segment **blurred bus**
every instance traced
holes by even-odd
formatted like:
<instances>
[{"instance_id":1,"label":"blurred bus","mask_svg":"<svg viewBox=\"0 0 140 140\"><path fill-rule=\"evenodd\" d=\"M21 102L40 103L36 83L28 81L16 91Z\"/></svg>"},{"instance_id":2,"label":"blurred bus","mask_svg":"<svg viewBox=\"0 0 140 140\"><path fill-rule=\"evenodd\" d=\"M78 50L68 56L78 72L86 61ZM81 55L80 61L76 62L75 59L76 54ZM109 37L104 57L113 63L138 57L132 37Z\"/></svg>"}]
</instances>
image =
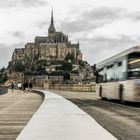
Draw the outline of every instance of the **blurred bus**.
<instances>
[{"instance_id":1,"label":"blurred bus","mask_svg":"<svg viewBox=\"0 0 140 140\"><path fill-rule=\"evenodd\" d=\"M97 94L103 99L117 99L123 101L129 101L140 102L140 46L136 46L128 49L101 62L97 64L96 65L96 94Z\"/></svg>"}]
</instances>

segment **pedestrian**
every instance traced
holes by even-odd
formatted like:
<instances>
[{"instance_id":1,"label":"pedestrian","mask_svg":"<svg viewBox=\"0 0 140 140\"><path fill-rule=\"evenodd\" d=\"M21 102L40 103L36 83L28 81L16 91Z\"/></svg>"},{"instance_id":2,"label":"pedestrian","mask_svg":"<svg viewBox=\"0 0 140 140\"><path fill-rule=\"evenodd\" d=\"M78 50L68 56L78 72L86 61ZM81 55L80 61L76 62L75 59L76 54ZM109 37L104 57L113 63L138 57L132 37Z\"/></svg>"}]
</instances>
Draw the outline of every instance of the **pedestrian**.
<instances>
[{"instance_id":1,"label":"pedestrian","mask_svg":"<svg viewBox=\"0 0 140 140\"><path fill-rule=\"evenodd\" d=\"M27 93L28 95L28 82L26 80L25 85L25 90Z\"/></svg>"},{"instance_id":2,"label":"pedestrian","mask_svg":"<svg viewBox=\"0 0 140 140\"><path fill-rule=\"evenodd\" d=\"M32 91L33 85L31 81L29 81L28 86L30 94Z\"/></svg>"},{"instance_id":3,"label":"pedestrian","mask_svg":"<svg viewBox=\"0 0 140 140\"><path fill-rule=\"evenodd\" d=\"M24 81L23 86L23 90L24 94L26 91L28 95L28 83Z\"/></svg>"},{"instance_id":4,"label":"pedestrian","mask_svg":"<svg viewBox=\"0 0 140 140\"><path fill-rule=\"evenodd\" d=\"M12 81L11 86L11 87L12 93L14 88L14 83Z\"/></svg>"},{"instance_id":5,"label":"pedestrian","mask_svg":"<svg viewBox=\"0 0 140 140\"><path fill-rule=\"evenodd\" d=\"M22 87L22 85L19 81L17 85L18 89L18 93L19 93Z\"/></svg>"}]
</instances>

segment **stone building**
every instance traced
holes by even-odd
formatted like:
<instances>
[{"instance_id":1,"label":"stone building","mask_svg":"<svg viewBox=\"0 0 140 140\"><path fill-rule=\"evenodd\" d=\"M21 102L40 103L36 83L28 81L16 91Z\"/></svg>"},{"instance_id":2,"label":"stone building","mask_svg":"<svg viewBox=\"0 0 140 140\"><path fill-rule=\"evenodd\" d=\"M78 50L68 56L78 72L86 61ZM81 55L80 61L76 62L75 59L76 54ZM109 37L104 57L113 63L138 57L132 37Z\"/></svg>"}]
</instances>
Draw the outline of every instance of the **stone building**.
<instances>
[{"instance_id":1,"label":"stone building","mask_svg":"<svg viewBox=\"0 0 140 140\"><path fill-rule=\"evenodd\" d=\"M72 54L74 57L74 59L81 60L82 60L82 54L79 48L79 42L76 44L72 44L70 40L69 42L68 36L61 32L56 31L54 24L53 14L53 10L52 12L51 19L50 27L49 25L48 32L48 36L45 37L39 36L36 37L34 42L32 43L27 43L24 48L19 49L15 49L12 56L12 60L9 62L9 66L14 66L15 62L19 60L23 63L23 64L27 62L27 61L31 63L30 64L31 66L33 62L34 63L35 58L37 60L45 60L49 61L58 60L64 60L68 53Z\"/></svg>"},{"instance_id":2,"label":"stone building","mask_svg":"<svg viewBox=\"0 0 140 140\"><path fill-rule=\"evenodd\" d=\"M12 64L14 65L15 64L17 60L21 60L22 62L23 63L24 63L25 53L25 49L23 48L19 49L15 49L12 56Z\"/></svg>"}]
</instances>

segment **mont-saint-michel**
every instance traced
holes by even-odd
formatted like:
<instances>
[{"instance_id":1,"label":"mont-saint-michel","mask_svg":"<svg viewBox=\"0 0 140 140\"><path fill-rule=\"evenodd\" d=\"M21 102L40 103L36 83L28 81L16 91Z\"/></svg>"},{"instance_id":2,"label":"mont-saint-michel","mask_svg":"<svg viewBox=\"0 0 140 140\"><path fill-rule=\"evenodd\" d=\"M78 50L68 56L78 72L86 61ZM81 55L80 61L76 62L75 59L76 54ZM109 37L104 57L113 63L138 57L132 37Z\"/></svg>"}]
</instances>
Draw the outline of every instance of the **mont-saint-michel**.
<instances>
[{"instance_id":1,"label":"mont-saint-michel","mask_svg":"<svg viewBox=\"0 0 140 140\"><path fill-rule=\"evenodd\" d=\"M93 71L92 67L85 61L83 61L82 57L82 53L80 49L80 44L78 40L77 43L73 44L70 40L68 36L62 32L57 31L54 25L53 9L51 13L51 18L50 25L48 29L48 35L46 36L36 36L34 42L27 43L23 48L15 48L14 52L13 52L11 61L10 61L7 70L6 68L7 80L8 78L7 83L11 83L11 81L18 82L18 81L31 80L35 83L33 84L39 85L44 83L44 81L48 81L50 83L62 83L66 81L70 83L76 83L93 81L94 78Z\"/></svg>"}]
</instances>

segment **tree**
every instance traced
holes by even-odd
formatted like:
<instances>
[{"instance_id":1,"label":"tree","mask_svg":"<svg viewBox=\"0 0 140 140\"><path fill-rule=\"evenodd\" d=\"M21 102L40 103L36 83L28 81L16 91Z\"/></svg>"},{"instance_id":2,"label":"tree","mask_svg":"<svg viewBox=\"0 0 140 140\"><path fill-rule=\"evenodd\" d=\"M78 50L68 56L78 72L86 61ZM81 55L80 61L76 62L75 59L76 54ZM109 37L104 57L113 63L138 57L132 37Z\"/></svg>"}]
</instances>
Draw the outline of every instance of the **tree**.
<instances>
[{"instance_id":1,"label":"tree","mask_svg":"<svg viewBox=\"0 0 140 140\"><path fill-rule=\"evenodd\" d=\"M63 76L64 74L64 72L62 71L56 71L52 72L48 75L53 76Z\"/></svg>"},{"instance_id":2,"label":"tree","mask_svg":"<svg viewBox=\"0 0 140 140\"><path fill-rule=\"evenodd\" d=\"M44 65L39 64L36 68L36 73L39 75L46 75L47 73Z\"/></svg>"},{"instance_id":3,"label":"tree","mask_svg":"<svg viewBox=\"0 0 140 140\"><path fill-rule=\"evenodd\" d=\"M70 74L71 73L67 72L64 74L63 80L66 81L70 80Z\"/></svg>"},{"instance_id":4,"label":"tree","mask_svg":"<svg viewBox=\"0 0 140 140\"><path fill-rule=\"evenodd\" d=\"M68 52L67 56L66 54L65 60L74 60L74 54L73 54L69 52Z\"/></svg>"},{"instance_id":5,"label":"tree","mask_svg":"<svg viewBox=\"0 0 140 140\"><path fill-rule=\"evenodd\" d=\"M4 66L0 71L2 74L5 70L5 69Z\"/></svg>"},{"instance_id":6,"label":"tree","mask_svg":"<svg viewBox=\"0 0 140 140\"><path fill-rule=\"evenodd\" d=\"M79 61L79 65L83 67L85 66L85 65L84 61L80 60Z\"/></svg>"},{"instance_id":7,"label":"tree","mask_svg":"<svg viewBox=\"0 0 140 140\"><path fill-rule=\"evenodd\" d=\"M14 67L15 71L19 72L23 72L25 69L25 67L21 61L18 61L16 62Z\"/></svg>"},{"instance_id":8,"label":"tree","mask_svg":"<svg viewBox=\"0 0 140 140\"><path fill-rule=\"evenodd\" d=\"M0 76L0 84L2 84L6 82L8 78L7 79L7 74L4 74Z\"/></svg>"},{"instance_id":9,"label":"tree","mask_svg":"<svg viewBox=\"0 0 140 140\"><path fill-rule=\"evenodd\" d=\"M62 65L62 69L65 71L71 71L73 67L72 64L73 63L67 62L63 62Z\"/></svg>"},{"instance_id":10,"label":"tree","mask_svg":"<svg viewBox=\"0 0 140 140\"><path fill-rule=\"evenodd\" d=\"M26 75L33 75L33 72L31 70L27 69L24 71L25 76Z\"/></svg>"}]
</instances>

